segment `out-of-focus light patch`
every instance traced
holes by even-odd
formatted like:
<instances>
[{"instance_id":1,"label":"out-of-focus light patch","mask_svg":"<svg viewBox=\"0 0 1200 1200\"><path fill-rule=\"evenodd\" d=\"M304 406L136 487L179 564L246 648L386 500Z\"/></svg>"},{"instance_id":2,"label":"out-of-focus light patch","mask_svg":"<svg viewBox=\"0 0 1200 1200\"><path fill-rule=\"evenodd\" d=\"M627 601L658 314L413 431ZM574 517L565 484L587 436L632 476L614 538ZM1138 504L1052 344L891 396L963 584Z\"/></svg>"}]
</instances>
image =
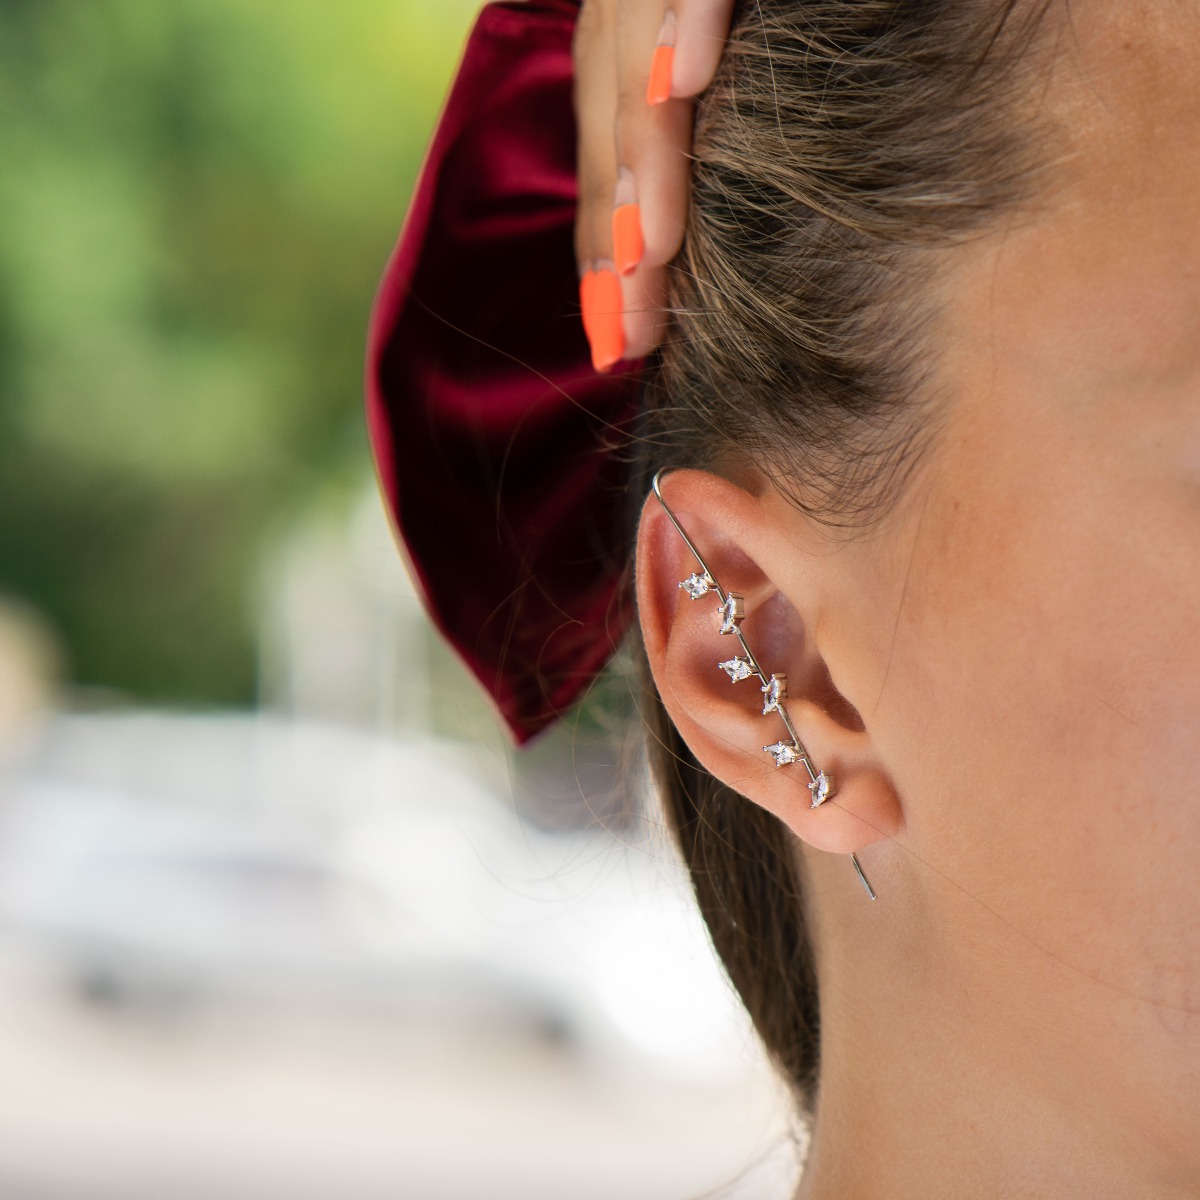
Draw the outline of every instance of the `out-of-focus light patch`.
<instances>
[{"instance_id":1,"label":"out-of-focus light patch","mask_svg":"<svg viewBox=\"0 0 1200 1200\"><path fill-rule=\"evenodd\" d=\"M750 1044L753 1037L746 1015L718 963L698 912L680 897L660 896L653 908L635 906L616 920L597 957L597 990L606 1013L627 1038L652 1055L675 1060L674 1065L704 1076L741 1072L751 1060Z\"/></svg>"},{"instance_id":2,"label":"out-of-focus light patch","mask_svg":"<svg viewBox=\"0 0 1200 1200\"><path fill-rule=\"evenodd\" d=\"M359 931L377 952L451 953L477 941L478 914L474 905L480 863L472 856L470 834L434 811L376 812L353 823L335 853L340 870L369 884L386 902L386 910L358 910ZM448 790L444 780L441 795Z\"/></svg>"},{"instance_id":3,"label":"out-of-focus light patch","mask_svg":"<svg viewBox=\"0 0 1200 1200\"><path fill-rule=\"evenodd\" d=\"M20 751L50 713L63 672L65 655L55 631L44 616L16 599L0 594L0 766Z\"/></svg>"}]
</instances>

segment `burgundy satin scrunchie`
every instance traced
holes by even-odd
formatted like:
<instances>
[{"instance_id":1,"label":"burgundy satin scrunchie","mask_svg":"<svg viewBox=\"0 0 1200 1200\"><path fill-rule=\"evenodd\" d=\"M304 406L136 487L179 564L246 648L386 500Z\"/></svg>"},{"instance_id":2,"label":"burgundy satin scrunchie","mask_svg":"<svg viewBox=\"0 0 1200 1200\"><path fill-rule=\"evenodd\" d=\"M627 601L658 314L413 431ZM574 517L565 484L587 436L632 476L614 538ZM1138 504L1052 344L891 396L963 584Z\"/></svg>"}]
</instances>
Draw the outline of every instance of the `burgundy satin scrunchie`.
<instances>
[{"instance_id":1,"label":"burgundy satin scrunchie","mask_svg":"<svg viewBox=\"0 0 1200 1200\"><path fill-rule=\"evenodd\" d=\"M638 372L599 377L593 372L580 321L573 239L576 181L571 42L579 5L569 0L487 4L471 34L373 311L367 359L367 413L372 447L384 493L432 619L492 697L517 743L524 742L562 716L604 666L629 625L626 471L614 451L637 414Z\"/></svg>"}]
</instances>

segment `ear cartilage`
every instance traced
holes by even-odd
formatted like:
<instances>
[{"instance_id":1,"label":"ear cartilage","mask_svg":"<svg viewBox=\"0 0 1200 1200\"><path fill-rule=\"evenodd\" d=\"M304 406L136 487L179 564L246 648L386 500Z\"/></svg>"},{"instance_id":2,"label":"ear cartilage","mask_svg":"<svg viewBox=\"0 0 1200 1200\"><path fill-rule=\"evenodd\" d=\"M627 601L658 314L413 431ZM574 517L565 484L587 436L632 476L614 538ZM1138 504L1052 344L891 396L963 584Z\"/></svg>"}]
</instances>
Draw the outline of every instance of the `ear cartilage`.
<instances>
[{"instance_id":1,"label":"ear cartilage","mask_svg":"<svg viewBox=\"0 0 1200 1200\"><path fill-rule=\"evenodd\" d=\"M695 558L700 570L678 584L694 600L714 591L719 601L720 634L736 636L743 653L718 664L735 683L755 675L759 679L764 699L763 716L776 712L784 724L788 738L763 747L763 751L771 755L777 768L799 762L803 765L810 779L811 809L819 808L835 794L834 775L816 769L797 733L785 704L788 697L785 673L777 673L768 677L763 671L748 644L740 626L745 617L744 595L734 592L725 592L662 495L660 485L664 470L660 470L653 478L652 489L663 510ZM851 852L850 857L855 871L870 899L875 901L876 895L855 854Z\"/></svg>"}]
</instances>

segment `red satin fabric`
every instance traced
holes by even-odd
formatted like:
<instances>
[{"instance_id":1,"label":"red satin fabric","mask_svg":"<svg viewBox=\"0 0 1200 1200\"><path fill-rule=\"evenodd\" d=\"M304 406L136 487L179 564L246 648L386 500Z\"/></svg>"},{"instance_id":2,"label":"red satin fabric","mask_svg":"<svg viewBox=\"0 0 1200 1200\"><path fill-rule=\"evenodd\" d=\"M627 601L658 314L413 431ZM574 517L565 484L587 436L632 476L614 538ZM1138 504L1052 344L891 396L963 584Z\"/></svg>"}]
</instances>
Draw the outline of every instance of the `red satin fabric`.
<instances>
[{"instance_id":1,"label":"red satin fabric","mask_svg":"<svg viewBox=\"0 0 1200 1200\"><path fill-rule=\"evenodd\" d=\"M493 699L517 743L524 742L561 716L605 665L629 624L626 473L613 449L626 436L637 407L638 375L596 376L580 324L573 240L576 188L570 44L578 5L568 0L488 4L477 21L426 160L397 248L387 268L371 321L366 381L369 431L381 484L432 618Z\"/></svg>"}]
</instances>

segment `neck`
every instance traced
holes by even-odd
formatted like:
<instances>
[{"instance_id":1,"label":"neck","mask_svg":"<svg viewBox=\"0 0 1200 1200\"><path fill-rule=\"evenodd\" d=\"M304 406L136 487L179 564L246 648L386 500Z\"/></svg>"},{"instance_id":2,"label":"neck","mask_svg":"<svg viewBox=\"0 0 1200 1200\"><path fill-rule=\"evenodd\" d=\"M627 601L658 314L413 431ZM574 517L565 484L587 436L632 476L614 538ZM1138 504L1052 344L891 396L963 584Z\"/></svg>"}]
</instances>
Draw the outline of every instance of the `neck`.
<instances>
[{"instance_id":1,"label":"neck","mask_svg":"<svg viewBox=\"0 0 1200 1200\"><path fill-rule=\"evenodd\" d=\"M814 928L822 1001L821 1081L811 1145L797 1200L874 1200L1051 1196L1059 1200L1145 1197L1194 1200L1200 1178L1200 1014L1171 1013L1110 989L1042 951L977 906L939 909L938 898L904 884L901 872L881 871L880 905L865 906L833 877L812 879L825 868L809 861L806 868L826 911L809 919Z\"/></svg>"}]
</instances>

